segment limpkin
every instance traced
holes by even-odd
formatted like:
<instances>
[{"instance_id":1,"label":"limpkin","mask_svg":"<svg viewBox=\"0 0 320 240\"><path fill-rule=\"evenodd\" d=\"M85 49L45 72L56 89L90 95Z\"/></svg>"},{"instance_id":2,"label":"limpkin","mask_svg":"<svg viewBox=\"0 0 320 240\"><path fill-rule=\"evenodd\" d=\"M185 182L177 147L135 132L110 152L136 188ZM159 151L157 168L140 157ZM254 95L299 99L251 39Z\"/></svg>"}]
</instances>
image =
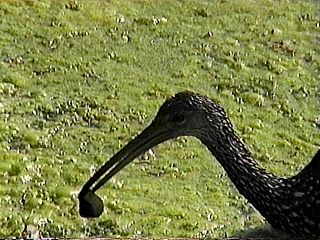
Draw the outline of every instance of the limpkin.
<instances>
[{"instance_id":1,"label":"limpkin","mask_svg":"<svg viewBox=\"0 0 320 240\"><path fill-rule=\"evenodd\" d=\"M181 92L162 104L155 118L150 125L109 160L93 175L83 187L79 194L80 208L80 215L84 217L99 217L103 210L103 202L94 192L119 171L135 158L149 149L167 140L182 136L193 136L197 138L207 147L222 166L237 189L273 227L295 235L320 236L320 148L309 164L296 175L289 178L278 177L268 172L259 165L257 161L253 159L248 149L237 135L224 109L218 104L209 98L190 92Z\"/></svg>"}]
</instances>

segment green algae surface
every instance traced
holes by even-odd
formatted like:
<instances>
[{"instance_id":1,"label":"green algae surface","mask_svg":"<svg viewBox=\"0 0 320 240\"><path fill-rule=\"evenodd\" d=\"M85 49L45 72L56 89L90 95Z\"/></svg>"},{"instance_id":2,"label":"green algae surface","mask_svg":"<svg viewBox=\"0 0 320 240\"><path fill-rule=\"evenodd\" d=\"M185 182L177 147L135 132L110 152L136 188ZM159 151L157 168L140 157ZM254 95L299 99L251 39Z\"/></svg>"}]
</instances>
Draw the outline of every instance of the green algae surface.
<instances>
[{"instance_id":1,"label":"green algae surface","mask_svg":"<svg viewBox=\"0 0 320 240\"><path fill-rule=\"evenodd\" d=\"M165 99L180 91L189 90L209 96L225 107L240 137L245 141L253 155L266 169L280 176L292 176L308 163L319 147L320 29L319 1L262 0L164 1L131 1L1 0L0 5L0 229L1 237L19 236L26 224L34 225L47 237L115 236L130 237L229 237L265 225L265 221L232 186L221 166L195 138L182 138L164 143L150 151L126 167L98 192L105 204L105 211L99 219L86 220L79 217L77 195L82 186L97 169L150 122Z\"/></svg>"}]
</instances>

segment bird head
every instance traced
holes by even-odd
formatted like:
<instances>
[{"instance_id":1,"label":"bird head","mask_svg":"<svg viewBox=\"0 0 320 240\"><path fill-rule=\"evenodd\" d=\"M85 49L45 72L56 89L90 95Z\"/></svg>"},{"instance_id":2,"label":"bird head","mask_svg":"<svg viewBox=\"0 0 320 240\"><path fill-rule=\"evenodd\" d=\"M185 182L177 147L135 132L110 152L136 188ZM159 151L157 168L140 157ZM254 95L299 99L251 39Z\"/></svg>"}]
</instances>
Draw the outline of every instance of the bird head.
<instances>
[{"instance_id":1,"label":"bird head","mask_svg":"<svg viewBox=\"0 0 320 240\"><path fill-rule=\"evenodd\" d=\"M212 100L208 98L192 92L182 92L177 94L173 97L164 102L164 103L160 108L153 122L159 128L163 128L171 131L175 136L189 135L197 137L197 133L202 129L206 129L208 127L212 127L212 125L218 126L222 123L223 124L228 120L225 112L223 108L218 104Z\"/></svg>"},{"instance_id":2,"label":"bird head","mask_svg":"<svg viewBox=\"0 0 320 240\"><path fill-rule=\"evenodd\" d=\"M149 149L167 140L181 136L194 136L200 138L205 134L206 129L212 129L216 128L217 131L226 124L230 124L222 107L210 99L191 92L182 92L167 100L160 108L155 118L149 126L125 146L108 161L93 175L83 187L79 195L80 207L80 215L84 217L97 217L102 213L103 209L102 201L93 193L98 189L113 176L131 161Z\"/></svg>"}]
</instances>

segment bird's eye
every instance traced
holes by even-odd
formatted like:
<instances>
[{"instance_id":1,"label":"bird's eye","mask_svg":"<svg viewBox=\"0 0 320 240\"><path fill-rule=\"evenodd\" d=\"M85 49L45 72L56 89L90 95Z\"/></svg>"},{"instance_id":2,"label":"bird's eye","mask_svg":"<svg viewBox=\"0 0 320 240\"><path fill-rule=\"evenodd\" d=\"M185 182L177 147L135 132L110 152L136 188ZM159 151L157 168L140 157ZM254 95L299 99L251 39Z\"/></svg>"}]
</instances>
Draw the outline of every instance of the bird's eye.
<instances>
[{"instance_id":1,"label":"bird's eye","mask_svg":"<svg viewBox=\"0 0 320 240\"><path fill-rule=\"evenodd\" d=\"M181 113L176 113L171 117L171 121L175 123L183 123L185 120L185 115Z\"/></svg>"}]
</instances>

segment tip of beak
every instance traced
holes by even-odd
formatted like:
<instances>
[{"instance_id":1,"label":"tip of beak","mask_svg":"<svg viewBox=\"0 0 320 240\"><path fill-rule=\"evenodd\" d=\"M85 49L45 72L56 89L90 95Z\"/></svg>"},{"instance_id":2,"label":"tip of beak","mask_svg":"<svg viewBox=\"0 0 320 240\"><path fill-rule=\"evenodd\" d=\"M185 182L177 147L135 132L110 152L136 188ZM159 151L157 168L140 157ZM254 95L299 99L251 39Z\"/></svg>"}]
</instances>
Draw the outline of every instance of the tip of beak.
<instances>
[{"instance_id":1,"label":"tip of beak","mask_svg":"<svg viewBox=\"0 0 320 240\"><path fill-rule=\"evenodd\" d=\"M99 217L102 213L104 208L102 199L96 195L96 194L91 191L86 192L88 193L82 194L80 193L78 197L79 199L79 212L81 217L88 218L95 218Z\"/></svg>"}]
</instances>

